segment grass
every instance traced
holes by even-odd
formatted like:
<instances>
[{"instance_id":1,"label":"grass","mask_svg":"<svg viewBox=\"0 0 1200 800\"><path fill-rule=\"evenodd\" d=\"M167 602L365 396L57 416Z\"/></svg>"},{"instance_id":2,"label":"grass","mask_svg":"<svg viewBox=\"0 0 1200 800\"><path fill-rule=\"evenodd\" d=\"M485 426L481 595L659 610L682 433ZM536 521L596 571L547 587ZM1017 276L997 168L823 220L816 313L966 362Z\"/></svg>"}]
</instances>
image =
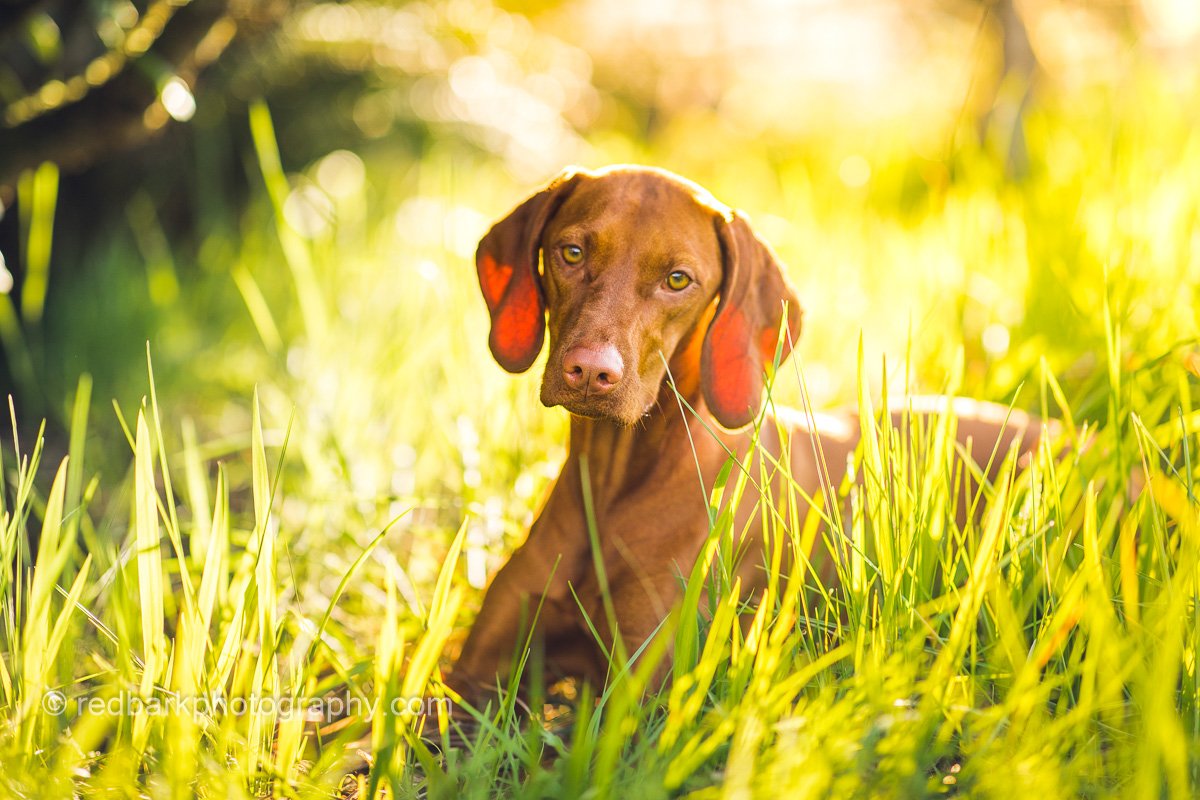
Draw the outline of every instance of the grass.
<instances>
[{"instance_id":1,"label":"grass","mask_svg":"<svg viewBox=\"0 0 1200 800\"><path fill-rule=\"evenodd\" d=\"M448 144L388 182L329 181L330 173L376 175L348 154L334 154L289 179L281 165L265 106L249 121L267 191L236 233L200 248L174 299L158 294L169 326L151 344L157 378L140 346L119 351L120 367L79 381L56 416L69 435L62 460L15 425L13 454L5 453L0 585L0 785L7 796L329 797L352 769L365 796L747 796L1192 797L1200 783L1198 436L1195 243L1200 197L1185 181L1200 157L1190 113L1148 84L1134 103L1117 93L1077 107L1049 104L1028 119L1033 174L1006 184L988 153L963 144L949 165L955 180L916 192L920 164L879 148L869 188L849 191L822 162L844 156L835 136L795 156L770 143L747 143L745 161L763 157L774 169L740 171L697 146L683 162L646 157L706 182L719 197L747 208L792 267L810 312L795 364L780 371L772 397L795 404L858 400L865 437L854 463L861 482L840 487L841 515L787 496L762 497L756 477L732 465L710 499L713 526L681 607L632 665L615 655L611 683L577 699L571 715L532 724L509 703L480 713L480 731L469 745L438 758L420 738L411 698L439 696L439 675L470 622L486 575L519 538L564 449L563 416L537 407L534 376L507 377L487 359L485 321L468 258L485 220L506 210L521 193L491 162L468 163ZM1064 421L1065 437L1023 469L999 452L1000 478L975 497L962 497L949 416L893 431L870 411L910 389L960 391L1039 409ZM736 538L731 510L742 502L772 509L769 542L841 541L837 589L765 552L772 585L757 607L743 609L728 576ZM7 347L93 347L82 300L63 300L61 326ZM115 241L107 291L156 296L133 242ZM318 189L329 204L325 224L296 216L298 185ZM646 677L668 642L675 647L671 688L649 693ZM981 523L954 524L962 502L982 505ZM984 331L1003 328L1008 347L984 347ZM142 215L142 239L155 240L155 221ZM30 366L56 362L31 349ZM204 335L230 320L229 336Z\"/></svg>"}]
</instances>

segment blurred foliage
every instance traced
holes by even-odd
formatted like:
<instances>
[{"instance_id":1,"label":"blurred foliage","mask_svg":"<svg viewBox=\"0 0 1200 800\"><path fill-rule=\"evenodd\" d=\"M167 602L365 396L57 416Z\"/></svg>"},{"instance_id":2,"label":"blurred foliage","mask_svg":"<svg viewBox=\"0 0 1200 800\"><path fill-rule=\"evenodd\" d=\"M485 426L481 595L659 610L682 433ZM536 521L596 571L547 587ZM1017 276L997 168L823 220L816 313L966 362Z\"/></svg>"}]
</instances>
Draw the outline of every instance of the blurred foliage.
<instances>
[{"instance_id":1,"label":"blurred foliage","mask_svg":"<svg viewBox=\"0 0 1200 800\"><path fill-rule=\"evenodd\" d=\"M539 410L531 378L510 379L489 360L470 258L485 226L565 163L644 162L676 169L747 212L790 265L808 312L798 357L817 406L851 400L856 342L862 330L869 364L887 354L894 384L938 390L962 363L965 393L1006 400L1046 362L1095 416L1107 413L1096 393L1104 341L1100 304L1107 299L1123 324L1127 366L1137 369L1197 332L1196 195L1196 74L1184 71L1188 8L1146 3L1139 23L1082 6L1018 6L1021 29L1036 57L1033 73L1004 56L1005 4L658 4L616 7L596 2L499 7L485 0L300 4L272 17L269 5L228 3L217 9L230 44L206 71L187 76L196 114L134 153L111 152L82 174L27 173L0 242L16 281L4 319L6 364L25 424L44 414L61 427L79 374L92 374L96 399L134 408L143 392L143 349L150 340L162 395L189 417L216 454L245 444L247 393L255 384L278 421L295 405L299 488L287 507L310 537L294 544L306 556L342 535L364 545L383 513L407 501L429 510L409 523L447 532L472 508L481 521L468 552L499 557L506 537L520 532L561 451L562 417ZM68 4L35 6L5 41L8 108L47 79L64 80L127 39L157 6L104 1L77 18ZM121 447L117 428L105 412L93 429L99 468ZM1017 178L1008 163L1014 130L1027 140L1028 164ZM407 546L440 548L443 538L413 536ZM1027 390L1017 404L1037 405Z\"/></svg>"}]
</instances>

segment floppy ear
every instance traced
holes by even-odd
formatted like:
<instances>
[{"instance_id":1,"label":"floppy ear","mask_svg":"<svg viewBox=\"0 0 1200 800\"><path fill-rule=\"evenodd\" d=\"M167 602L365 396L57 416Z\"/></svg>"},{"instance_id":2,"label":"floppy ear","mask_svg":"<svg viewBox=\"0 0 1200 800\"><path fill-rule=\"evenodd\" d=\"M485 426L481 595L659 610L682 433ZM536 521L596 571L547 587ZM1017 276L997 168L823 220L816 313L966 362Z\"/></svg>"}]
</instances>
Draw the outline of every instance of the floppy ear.
<instances>
[{"instance_id":1,"label":"floppy ear","mask_svg":"<svg viewBox=\"0 0 1200 800\"><path fill-rule=\"evenodd\" d=\"M544 339L546 309L537 272L541 235L547 221L557 209L578 180L578 175L568 169L494 225L480 242L475 256L480 287L491 316L490 349L497 362L509 372L519 373L529 368L539 353Z\"/></svg>"},{"instance_id":2,"label":"floppy ear","mask_svg":"<svg viewBox=\"0 0 1200 800\"><path fill-rule=\"evenodd\" d=\"M734 212L717 222L717 232L722 251L724 272L718 308L706 334L701 357L701 384L706 403L718 422L727 429L736 429L750 423L760 409L765 371L772 367L778 342L781 318L787 305L789 340L783 341L782 358L786 359L800 330L802 311L798 298L784 277L780 264L768 246L758 238L743 217Z\"/></svg>"}]
</instances>

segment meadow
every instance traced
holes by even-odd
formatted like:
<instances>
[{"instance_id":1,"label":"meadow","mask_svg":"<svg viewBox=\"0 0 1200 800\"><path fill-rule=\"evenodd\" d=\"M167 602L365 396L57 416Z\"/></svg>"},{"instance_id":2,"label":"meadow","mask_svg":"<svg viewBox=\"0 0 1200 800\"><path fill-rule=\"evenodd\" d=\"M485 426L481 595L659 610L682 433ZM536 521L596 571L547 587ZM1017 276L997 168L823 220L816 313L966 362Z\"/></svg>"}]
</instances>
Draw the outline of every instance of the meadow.
<instances>
[{"instance_id":1,"label":"meadow","mask_svg":"<svg viewBox=\"0 0 1200 800\"><path fill-rule=\"evenodd\" d=\"M795 357L777 373L770 401L800 407L858 403L865 437L836 511L795 502L771 524L773 539L848 541L838 587L825 587L800 563L772 575L771 589L757 607L742 608L728 578L735 539L731 510L741 503L774 504L736 464L710 500L713 528L682 605L633 664L613 663L610 684L523 714L512 700L478 712L478 728L460 748L406 700L442 697L441 679L475 614L488 576L520 540L565 454L566 414L537 404L539 368L511 377L491 361L471 255L481 233L536 185L454 140L434 141L404 164L339 149L285 170L269 104L253 104L246 120L255 188L244 210L189 248L169 241L151 203L130 200L128 230L115 236L34 338L15 330L14 296L0 312L10 364L47 396L48 435L17 407L4 473L0 577L0 793L14 797L327 797L350 785L364 797L1183 797L1200 792L1200 407L1200 95L1147 68L1120 84L1069 96L1048 90L1023 119L1029 167L1013 178L994 145L960 124L919 156L894 129L828 130L798 140L766 137L710 119L680 120L648 137L594 136L589 165L631 160L676 169L748 213L788 266L808 313ZM1063 420L1065 433L1024 468L1003 452L1001 478L980 492L981 522L955 525L963 475L952 467L953 418L893 431L873 411L916 390L985 398ZM22 181L32 253L47 248L57 174L51 166ZM672 686L656 693L645 682L671 642Z\"/></svg>"}]
</instances>

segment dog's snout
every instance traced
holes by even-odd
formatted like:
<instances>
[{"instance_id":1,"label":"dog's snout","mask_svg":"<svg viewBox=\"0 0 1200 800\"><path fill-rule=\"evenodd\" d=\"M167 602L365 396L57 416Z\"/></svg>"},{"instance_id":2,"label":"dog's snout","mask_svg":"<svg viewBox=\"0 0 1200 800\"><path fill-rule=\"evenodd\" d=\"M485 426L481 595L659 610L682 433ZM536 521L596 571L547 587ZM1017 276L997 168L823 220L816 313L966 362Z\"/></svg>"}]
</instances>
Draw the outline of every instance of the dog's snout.
<instances>
[{"instance_id":1,"label":"dog's snout","mask_svg":"<svg viewBox=\"0 0 1200 800\"><path fill-rule=\"evenodd\" d=\"M566 384L571 388L583 391L587 394L604 394L613 390L620 382L623 376L623 360L614 346L607 344L599 346L577 346L565 353L563 359L563 374Z\"/></svg>"}]
</instances>

